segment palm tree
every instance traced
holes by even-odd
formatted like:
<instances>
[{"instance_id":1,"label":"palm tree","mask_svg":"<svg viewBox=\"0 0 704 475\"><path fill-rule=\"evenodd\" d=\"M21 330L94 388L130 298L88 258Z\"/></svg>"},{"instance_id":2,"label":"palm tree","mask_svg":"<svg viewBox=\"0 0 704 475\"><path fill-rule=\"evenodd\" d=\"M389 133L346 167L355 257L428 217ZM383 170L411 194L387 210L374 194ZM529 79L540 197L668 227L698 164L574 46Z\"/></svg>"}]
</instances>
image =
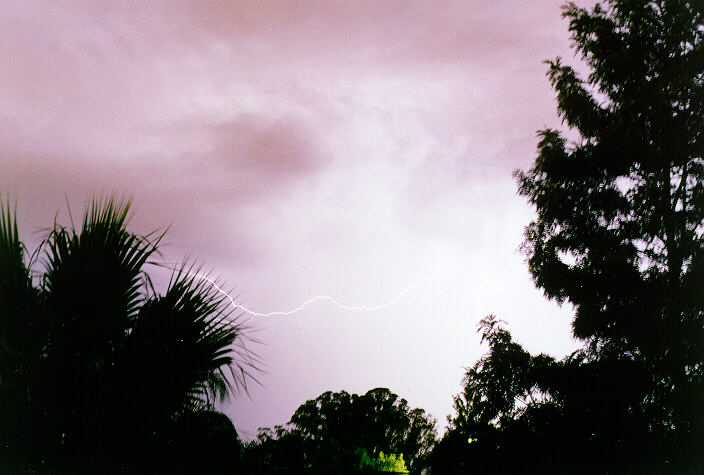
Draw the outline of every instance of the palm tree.
<instances>
[{"instance_id":1,"label":"palm tree","mask_svg":"<svg viewBox=\"0 0 704 475\"><path fill-rule=\"evenodd\" d=\"M95 469L108 466L129 468L135 464L158 464L160 455L178 434L173 433L179 418L197 411L212 411L216 402L223 400L246 386L257 366L256 357L247 350L245 329L229 304L229 298L196 268L185 263L175 268L164 294L158 294L145 267L160 264L158 247L164 233L141 236L127 231L131 203L111 198L91 201L79 229L54 224L36 251L30 254L19 239L15 216L8 205L0 209L0 431L1 461L14 458L18 469Z\"/></svg>"}]
</instances>

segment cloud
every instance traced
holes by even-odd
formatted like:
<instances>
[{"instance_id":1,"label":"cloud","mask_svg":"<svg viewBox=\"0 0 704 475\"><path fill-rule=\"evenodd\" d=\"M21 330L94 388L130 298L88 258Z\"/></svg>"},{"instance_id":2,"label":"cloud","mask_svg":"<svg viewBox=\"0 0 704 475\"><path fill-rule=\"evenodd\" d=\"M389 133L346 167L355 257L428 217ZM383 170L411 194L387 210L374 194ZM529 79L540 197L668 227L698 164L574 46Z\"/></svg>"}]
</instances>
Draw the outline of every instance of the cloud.
<instances>
[{"instance_id":1,"label":"cloud","mask_svg":"<svg viewBox=\"0 0 704 475\"><path fill-rule=\"evenodd\" d=\"M244 115L234 120L212 126L213 146L200 160L204 163L214 163L220 165L223 170L242 171L251 179L257 178L270 185L278 185L299 175L313 172L325 161L323 153L315 143L315 131L307 129L299 120L288 118L267 121L250 115Z\"/></svg>"},{"instance_id":2,"label":"cloud","mask_svg":"<svg viewBox=\"0 0 704 475\"><path fill-rule=\"evenodd\" d=\"M300 180L304 182L324 168L328 162L324 153L315 142L315 136L302 121L292 118L274 119L247 115L226 122L201 120L163 128L155 140L163 144L161 154L146 154L126 160L113 160L104 156L88 155L83 149L53 148L49 144L27 141L19 134L0 134L0 171L2 191L19 199L23 216L33 230L46 225L58 209L64 214L63 197L67 196L74 207L84 204L89 196L106 192L124 193L134 198L137 205L136 224L143 233L156 227L174 224L169 240L178 242L187 249L199 249L203 256L222 261L225 256L234 262L252 260L256 242L251 242L249 229L258 225L241 216L241 211L254 204L285 198ZM189 133L190 141L186 151L170 145L180 133Z\"/></svg>"}]
</instances>

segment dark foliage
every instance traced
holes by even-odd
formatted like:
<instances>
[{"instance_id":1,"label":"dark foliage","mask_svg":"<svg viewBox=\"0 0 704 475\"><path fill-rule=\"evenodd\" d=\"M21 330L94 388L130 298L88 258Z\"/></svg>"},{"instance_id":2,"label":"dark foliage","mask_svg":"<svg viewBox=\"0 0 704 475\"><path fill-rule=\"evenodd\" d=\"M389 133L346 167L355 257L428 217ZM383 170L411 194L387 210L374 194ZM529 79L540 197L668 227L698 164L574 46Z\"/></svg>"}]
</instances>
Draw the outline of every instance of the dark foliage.
<instances>
[{"instance_id":1,"label":"dark foliage","mask_svg":"<svg viewBox=\"0 0 704 475\"><path fill-rule=\"evenodd\" d=\"M569 143L559 131L549 129L539 132L538 155L531 170L516 172L520 193L535 206L538 218L526 228L524 248L534 282L550 298L574 306L573 334L585 347L561 361L527 354L492 317L483 321L481 330L490 352L466 373L464 392L458 397L451 430L438 446L436 461L439 474L468 469L486 473L509 472L521 468L544 473L699 473L704 467L704 293L704 2L677 0L611 0L588 11L569 3L564 8L576 52L585 60L591 73L584 79L559 59L549 62L549 78L557 94L558 111L577 142Z\"/></svg>"},{"instance_id":2,"label":"dark foliage","mask_svg":"<svg viewBox=\"0 0 704 475\"><path fill-rule=\"evenodd\" d=\"M215 475L240 473L240 463L242 455L243 446L231 421L226 415L215 411L195 411L186 413L176 420L171 431L172 435L168 441L167 452L169 456L167 467L171 467L170 473L186 475L200 473L206 473Z\"/></svg>"},{"instance_id":3,"label":"dark foliage","mask_svg":"<svg viewBox=\"0 0 704 475\"><path fill-rule=\"evenodd\" d=\"M305 471L311 473L322 473L331 469L335 473L341 470L353 471L358 469L360 449L375 457L381 452L388 454L402 454L408 468L413 473L419 473L435 441L435 421L422 410L409 408L407 402L385 388L376 388L363 395L351 394L344 391L336 393L326 392L314 400L309 400L296 410L287 427L278 426L274 429L260 429L258 441L250 446L245 457L252 473L276 473Z\"/></svg>"},{"instance_id":4,"label":"dark foliage","mask_svg":"<svg viewBox=\"0 0 704 475\"><path fill-rule=\"evenodd\" d=\"M450 420L450 428L434 450L431 461L434 473L511 473L515 471L534 473L597 473L614 471L618 473L643 472L650 468L664 470L668 466L656 456L661 448L651 446L647 436L647 421L631 412L629 404L638 399L647 387L647 377L638 366L629 361L604 358L585 360L581 351L559 362L546 355L532 356L520 346L492 315L479 323L483 340L489 343L489 352L466 372L463 392L455 398L455 415Z\"/></svg>"},{"instance_id":5,"label":"dark foliage","mask_svg":"<svg viewBox=\"0 0 704 475\"><path fill-rule=\"evenodd\" d=\"M156 293L144 268L155 260L162 235L140 236L126 230L130 206L111 199L104 202L94 201L85 214L80 230L55 224L29 261L10 208L0 209L0 471L4 473L47 472L92 473L144 469L172 464L174 443L181 458L198 445L205 421L216 421L215 438L226 444L237 443L236 433L225 416L211 411L214 401L227 397L245 378L254 361L242 348L242 327L233 320L226 300L209 282L195 276L194 269L183 266L174 273L164 295ZM206 467L217 455L208 450L196 453Z\"/></svg>"}]
</instances>

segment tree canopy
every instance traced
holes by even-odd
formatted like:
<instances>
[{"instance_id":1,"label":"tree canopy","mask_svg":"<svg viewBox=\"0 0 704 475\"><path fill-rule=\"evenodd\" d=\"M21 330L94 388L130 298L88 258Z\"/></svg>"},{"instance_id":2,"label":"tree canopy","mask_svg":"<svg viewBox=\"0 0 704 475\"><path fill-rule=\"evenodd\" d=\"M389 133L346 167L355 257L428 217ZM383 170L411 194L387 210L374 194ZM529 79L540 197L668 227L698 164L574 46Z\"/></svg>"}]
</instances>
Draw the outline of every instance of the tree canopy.
<instances>
[{"instance_id":1,"label":"tree canopy","mask_svg":"<svg viewBox=\"0 0 704 475\"><path fill-rule=\"evenodd\" d=\"M364 449L360 449L358 452L360 461L359 466L360 470L372 470L378 472L408 473L408 471L403 458L403 454L398 455L394 454L386 454L382 451L373 459L369 457L368 452Z\"/></svg>"},{"instance_id":2,"label":"tree canopy","mask_svg":"<svg viewBox=\"0 0 704 475\"><path fill-rule=\"evenodd\" d=\"M699 448L704 441L704 269L704 44L704 3L679 0L610 0L586 10L568 2L564 8L575 52L585 61L589 74L583 78L560 58L548 62L548 77L557 95L557 108L569 135L554 129L541 130L534 166L527 171L515 171L519 191L535 208L538 217L526 227L523 247L534 282L548 298L574 306L573 334L585 347L559 362L543 355L531 356L492 318L484 320L480 328L490 352L466 373L464 392L457 399L452 431L441 444L446 452L462 452L457 462L479 465L491 471L487 453L524 453L540 471L671 470L682 472L704 467ZM470 447L484 447L485 453L469 457Z\"/></svg>"},{"instance_id":3,"label":"tree canopy","mask_svg":"<svg viewBox=\"0 0 704 475\"><path fill-rule=\"evenodd\" d=\"M345 391L323 393L315 399L307 401L296 410L287 426L260 430L259 440L250 450L250 462L261 469L267 467L270 471L305 470L313 471L328 470L354 470L360 466L362 452L371 462L378 462L378 466L400 466L402 461L412 473L418 473L433 445L435 438L435 421L421 409L411 409L405 400L385 388L375 388L363 395L351 394ZM382 452L389 455L381 457Z\"/></svg>"}]
</instances>

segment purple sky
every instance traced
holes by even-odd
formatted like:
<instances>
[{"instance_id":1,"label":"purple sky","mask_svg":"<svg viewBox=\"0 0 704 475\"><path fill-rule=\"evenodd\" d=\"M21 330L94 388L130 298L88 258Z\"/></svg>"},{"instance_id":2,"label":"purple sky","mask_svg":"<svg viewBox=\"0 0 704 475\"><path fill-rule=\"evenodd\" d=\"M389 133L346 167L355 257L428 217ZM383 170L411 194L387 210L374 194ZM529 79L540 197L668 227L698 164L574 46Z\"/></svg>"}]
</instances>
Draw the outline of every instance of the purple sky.
<instances>
[{"instance_id":1,"label":"purple sky","mask_svg":"<svg viewBox=\"0 0 704 475\"><path fill-rule=\"evenodd\" d=\"M395 303L372 312L346 310L322 300L288 316L251 317L265 371L259 385L224 406L243 438L252 438L258 427L284 423L301 403L327 390L359 392L385 386L444 422L464 372L484 351L475 332L478 319L491 312L506 320L515 338L531 351L562 355L576 347L570 336L571 309L545 301L532 284L518 247L533 211L517 193L511 170L532 165L538 128L560 126L542 60L560 55L574 63L558 1L379 2L322 2L3 2L0 19L0 190L16 201L24 241L36 244L38 230L51 224L58 209L60 221L67 222L65 196L76 215L91 195L114 191L135 199L134 231L145 232L171 224L165 251L176 262L186 255L204 264L240 295L239 302L260 313L291 310L316 295L327 295L344 304L373 306L391 302L407 287L433 275L401 296Z\"/></svg>"}]
</instances>

